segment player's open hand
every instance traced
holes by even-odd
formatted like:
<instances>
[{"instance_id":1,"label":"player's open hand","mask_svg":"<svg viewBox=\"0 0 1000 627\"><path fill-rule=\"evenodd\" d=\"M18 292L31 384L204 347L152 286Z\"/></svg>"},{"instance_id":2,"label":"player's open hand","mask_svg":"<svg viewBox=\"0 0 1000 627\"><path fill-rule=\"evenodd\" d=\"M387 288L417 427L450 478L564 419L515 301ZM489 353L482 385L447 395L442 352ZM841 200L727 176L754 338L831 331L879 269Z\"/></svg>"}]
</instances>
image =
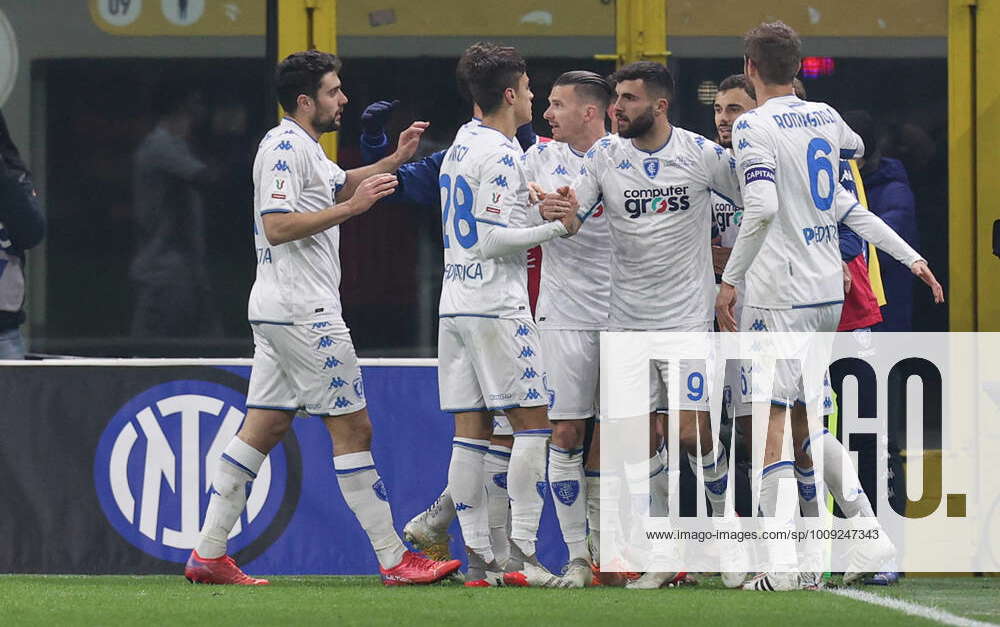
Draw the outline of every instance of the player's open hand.
<instances>
[{"instance_id":1,"label":"player's open hand","mask_svg":"<svg viewBox=\"0 0 1000 627\"><path fill-rule=\"evenodd\" d=\"M382 173L370 176L361 182L351 199L355 215L366 212L375 202L393 193L398 185L397 177L393 174Z\"/></svg>"},{"instance_id":2,"label":"player's open hand","mask_svg":"<svg viewBox=\"0 0 1000 627\"><path fill-rule=\"evenodd\" d=\"M560 220L571 214L575 215L575 212L570 201L558 194L549 194L541 201L540 208L540 212L543 218L549 221Z\"/></svg>"},{"instance_id":3,"label":"player's open hand","mask_svg":"<svg viewBox=\"0 0 1000 627\"><path fill-rule=\"evenodd\" d=\"M400 134L396 151L394 154L395 159L400 165L408 161L415 153L419 145L420 137L429 126L430 122L416 121Z\"/></svg>"},{"instance_id":4,"label":"player's open hand","mask_svg":"<svg viewBox=\"0 0 1000 627\"><path fill-rule=\"evenodd\" d=\"M911 266L912 273L922 280L924 283L930 287L935 304L944 303L943 289L930 269L925 260L919 260Z\"/></svg>"},{"instance_id":5,"label":"player's open hand","mask_svg":"<svg viewBox=\"0 0 1000 627\"><path fill-rule=\"evenodd\" d=\"M846 263L842 261L843 275L843 286L844 294L846 295L850 293L852 287L853 281L849 267Z\"/></svg>"},{"instance_id":6,"label":"player's open hand","mask_svg":"<svg viewBox=\"0 0 1000 627\"><path fill-rule=\"evenodd\" d=\"M736 332L737 328L734 313L736 294L735 287L723 281L720 285L720 289L717 296L715 307L717 320L722 331Z\"/></svg>"}]
</instances>

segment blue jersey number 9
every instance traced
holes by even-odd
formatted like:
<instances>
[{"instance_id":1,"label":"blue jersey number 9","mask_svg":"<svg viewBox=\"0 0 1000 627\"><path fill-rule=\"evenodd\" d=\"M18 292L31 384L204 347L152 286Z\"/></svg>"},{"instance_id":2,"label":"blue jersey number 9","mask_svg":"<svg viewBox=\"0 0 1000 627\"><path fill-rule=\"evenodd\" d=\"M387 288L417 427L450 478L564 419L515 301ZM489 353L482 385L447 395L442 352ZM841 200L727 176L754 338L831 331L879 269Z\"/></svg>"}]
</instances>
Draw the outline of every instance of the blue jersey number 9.
<instances>
[{"instance_id":1,"label":"blue jersey number 9","mask_svg":"<svg viewBox=\"0 0 1000 627\"><path fill-rule=\"evenodd\" d=\"M821 211L826 211L831 208L837 183L837 179L834 174L833 164L826 156L832 152L832 147L824 138L814 138L809 143L806 156L811 195L815 206ZM826 173L828 182L828 195L821 195L819 189L819 180L821 173Z\"/></svg>"},{"instance_id":2,"label":"blue jersey number 9","mask_svg":"<svg viewBox=\"0 0 1000 627\"><path fill-rule=\"evenodd\" d=\"M441 191L441 197L444 247L448 248L450 244L448 232L449 214L454 207L452 229L459 244L466 249L471 248L478 240L477 225L473 216L474 197L470 186L464 177L460 175L455 177L453 186L451 176L443 173L439 178L439 184Z\"/></svg>"},{"instance_id":3,"label":"blue jersey number 9","mask_svg":"<svg viewBox=\"0 0 1000 627\"><path fill-rule=\"evenodd\" d=\"M704 395L704 378L702 374L698 372L692 372L687 379L687 385L688 391L687 396L690 401L700 401Z\"/></svg>"}]
</instances>

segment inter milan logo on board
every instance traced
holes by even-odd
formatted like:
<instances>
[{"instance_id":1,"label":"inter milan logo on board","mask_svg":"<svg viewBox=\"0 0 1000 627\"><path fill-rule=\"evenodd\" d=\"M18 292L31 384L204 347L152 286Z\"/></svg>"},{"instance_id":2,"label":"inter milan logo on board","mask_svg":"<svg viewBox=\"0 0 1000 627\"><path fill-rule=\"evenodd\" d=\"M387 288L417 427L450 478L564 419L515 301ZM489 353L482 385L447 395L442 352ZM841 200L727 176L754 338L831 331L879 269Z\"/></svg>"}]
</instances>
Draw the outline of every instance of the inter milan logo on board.
<instances>
[{"instance_id":1,"label":"inter milan logo on board","mask_svg":"<svg viewBox=\"0 0 1000 627\"><path fill-rule=\"evenodd\" d=\"M127 541L148 554L160 559L183 563L197 543L212 488L211 483L223 451L244 420L246 399L244 395L224 385L202 381L191 380L169 382L152 387L126 403L109 422L98 444L93 469L95 486L102 509L112 525ZM229 552L239 552L260 537L274 520L285 497L288 474L287 455L283 444L279 444L263 462L252 485L245 510L230 535Z\"/></svg>"},{"instance_id":2,"label":"inter milan logo on board","mask_svg":"<svg viewBox=\"0 0 1000 627\"><path fill-rule=\"evenodd\" d=\"M660 167L660 163L659 159L653 158L648 158L643 160L643 168L648 177L651 179L655 178L658 173Z\"/></svg>"}]
</instances>

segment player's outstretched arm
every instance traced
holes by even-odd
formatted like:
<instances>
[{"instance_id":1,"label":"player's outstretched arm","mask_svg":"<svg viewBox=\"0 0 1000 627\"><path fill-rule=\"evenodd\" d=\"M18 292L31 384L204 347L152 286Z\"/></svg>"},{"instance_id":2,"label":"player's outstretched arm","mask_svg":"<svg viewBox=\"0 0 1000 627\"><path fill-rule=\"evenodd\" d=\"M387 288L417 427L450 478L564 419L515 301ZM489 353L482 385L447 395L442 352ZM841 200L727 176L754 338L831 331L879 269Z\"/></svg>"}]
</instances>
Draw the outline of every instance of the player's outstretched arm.
<instances>
[{"instance_id":1,"label":"player's outstretched arm","mask_svg":"<svg viewBox=\"0 0 1000 627\"><path fill-rule=\"evenodd\" d=\"M838 187L836 201L838 213L846 206L850 206L840 218L840 222L871 243L888 254L907 267L926 284L931 288L935 303L944 303L943 290L924 259L900 236L878 216L866 209L843 187Z\"/></svg>"},{"instance_id":2,"label":"player's outstretched arm","mask_svg":"<svg viewBox=\"0 0 1000 627\"><path fill-rule=\"evenodd\" d=\"M532 227L522 228L510 228L484 223L479 224L479 236L478 249L485 259L492 259L516 254L555 238L566 235L569 231L563 221L555 221Z\"/></svg>"},{"instance_id":3,"label":"player's outstretched arm","mask_svg":"<svg viewBox=\"0 0 1000 627\"><path fill-rule=\"evenodd\" d=\"M393 193L397 185L396 176L384 173L370 176L358 185L353 196L347 200L317 212L301 212L269 213L261 217L266 238L271 245L279 245L308 237L344 222L350 218L365 212L378 200Z\"/></svg>"},{"instance_id":4,"label":"player's outstretched arm","mask_svg":"<svg viewBox=\"0 0 1000 627\"><path fill-rule=\"evenodd\" d=\"M355 191L362 181L376 174L393 173L404 163L412 157L419 144L420 137L428 127L430 123L417 121L413 123L405 130L400 135L396 152L372 164L347 171L344 184L336 194L337 201L341 202L353 196Z\"/></svg>"}]
</instances>

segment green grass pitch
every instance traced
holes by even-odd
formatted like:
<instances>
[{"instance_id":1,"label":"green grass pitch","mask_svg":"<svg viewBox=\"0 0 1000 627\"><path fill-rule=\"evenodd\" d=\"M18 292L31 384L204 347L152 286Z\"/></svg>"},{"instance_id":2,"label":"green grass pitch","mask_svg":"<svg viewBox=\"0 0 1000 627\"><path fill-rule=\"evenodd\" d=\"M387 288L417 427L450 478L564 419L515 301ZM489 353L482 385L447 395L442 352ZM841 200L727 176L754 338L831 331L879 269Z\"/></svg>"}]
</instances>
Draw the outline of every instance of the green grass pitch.
<instances>
[{"instance_id":1,"label":"green grass pitch","mask_svg":"<svg viewBox=\"0 0 1000 627\"><path fill-rule=\"evenodd\" d=\"M639 625L804 625L850 625L860 627L876 625L935 625L940 623L824 592L756 593L723 589L717 578L706 578L698 586L652 591L633 591L616 588L596 588L580 590L502 589L466 589L454 582L425 587L384 588L374 577L274 577L270 587L250 588L191 585L179 576L30 576L0 575L0 625L276 625L289 626L310 624L359 625L597 625L608 627ZM890 596L947 611L969 619L1000 623L1000 578L908 578L893 588L865 587L865 591Z\"/></svg>"}]
</instances>

